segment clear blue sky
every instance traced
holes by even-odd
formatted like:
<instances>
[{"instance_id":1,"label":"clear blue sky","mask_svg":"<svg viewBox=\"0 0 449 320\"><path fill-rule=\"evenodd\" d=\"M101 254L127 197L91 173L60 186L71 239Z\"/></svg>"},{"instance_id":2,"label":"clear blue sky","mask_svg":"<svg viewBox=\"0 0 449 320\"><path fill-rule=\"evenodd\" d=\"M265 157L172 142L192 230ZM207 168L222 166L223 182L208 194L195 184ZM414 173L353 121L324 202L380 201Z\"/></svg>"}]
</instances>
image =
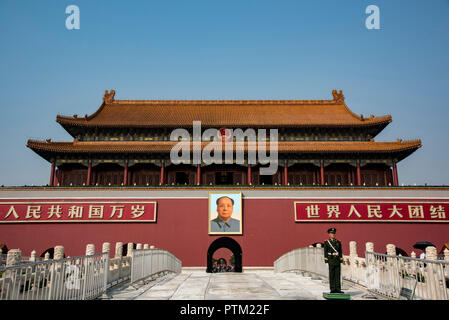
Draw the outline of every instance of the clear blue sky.
<instances>
[{"instance_id":1,"label":"clear blue sky","mask_svg":"<svg viewBox=\"0 0 449 320\"><path fill-rule=\"evenodd\" d=\"M116 99L331 99L331 89L343 89L348 106L357 114L393 115L393 122L377 137L377 141L422 138L423 147L398 165L400 183L413 184L449 184L449 127L449 0L343 0L272 1L258 0L124 1L0 0L0 105L2 113L0 119L0 185L47 184L51 165L26 147L27 139L32 138L71 141L69 134L55 122L56 115L91 114L100 106L104 89L116 89ZM380 8L381 30L366 30L365 25L365 8L372 3ZM67 30L65 8L72 4L80 6L81 30Z\"/></svg>"}]
</instances>

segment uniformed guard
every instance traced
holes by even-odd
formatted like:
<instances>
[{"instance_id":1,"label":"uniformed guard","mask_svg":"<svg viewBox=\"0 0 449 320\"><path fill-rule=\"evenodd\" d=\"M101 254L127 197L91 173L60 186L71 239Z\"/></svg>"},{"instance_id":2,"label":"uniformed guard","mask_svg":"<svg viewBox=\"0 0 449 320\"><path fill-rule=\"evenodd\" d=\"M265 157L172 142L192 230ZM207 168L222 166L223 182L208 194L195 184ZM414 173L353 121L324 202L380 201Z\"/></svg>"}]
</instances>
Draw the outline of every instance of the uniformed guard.
<instances>
[{"instance_id":1,"label":"uniformed guard","mask_svg":"<svg viewBox=\"0 0 449 320\"><path fill-rule=\"evenodd\" d=\"M329 267L329 277L330 293L343 293L341 290L340 276L341 272L341 264L343 261L342 250L342 246L340 241L335 238L336 228L328 228L327 232L330 238L324 242L324 257L325 263L327 263Z\"/></svg>"}]
</instances>

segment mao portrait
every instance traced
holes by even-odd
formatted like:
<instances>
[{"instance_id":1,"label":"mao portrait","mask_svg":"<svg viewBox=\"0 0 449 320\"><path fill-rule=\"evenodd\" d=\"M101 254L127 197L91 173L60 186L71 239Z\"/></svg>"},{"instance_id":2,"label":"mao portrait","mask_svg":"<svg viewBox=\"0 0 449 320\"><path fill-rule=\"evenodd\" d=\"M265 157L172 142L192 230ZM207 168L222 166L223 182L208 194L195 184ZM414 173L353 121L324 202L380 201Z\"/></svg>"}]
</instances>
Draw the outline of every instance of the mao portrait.
<instances>
[{"instance_id":1,"label":"mao portrait","mask_svg":"<svg viewBox=\"0 0 449 320\"><path fill-rule=\"evenodd\" d=\"M239 192L218 193L214 192L209 192L209 234L242 234L242 212L241 193Z\"/></svg>"}]
</instances>

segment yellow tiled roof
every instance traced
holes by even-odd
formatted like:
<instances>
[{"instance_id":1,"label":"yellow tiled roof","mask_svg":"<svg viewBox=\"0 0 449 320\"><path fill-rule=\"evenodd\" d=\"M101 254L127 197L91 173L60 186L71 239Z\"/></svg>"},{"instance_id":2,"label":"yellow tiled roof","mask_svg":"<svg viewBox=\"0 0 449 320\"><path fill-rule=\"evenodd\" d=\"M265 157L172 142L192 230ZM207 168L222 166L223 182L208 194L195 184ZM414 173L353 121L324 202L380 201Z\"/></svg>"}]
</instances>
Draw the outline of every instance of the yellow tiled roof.
<instances>
[{"instance_id":1,"label":"yellow tiled roof","mask_svg":"<svg viewBox=\"0 0 449 320\"><path fill-rule=\"evenodd\" d=\"M45 141L29 140L27 146L34 150L42 150L55 152L86 153L92 153L96 152L107 153L118 153L127 152L131 153L150 152L169 152L179 142L163 141L149 141L145 142L129 141L110 141L80 142L76 140L72 142L49 142ZM353 141L312 141L278 142L278 152L375 152L392 152L421 148L421 140L417 140L405 141L399 140L395 142ZM245 151L249 150L254 150L256 146L248 146L247 142L243 146ZM190 151L194 150L192 142L184 142L190 145ZM211 142L201 142L202 149ZM233 148L241 147L243 143L235 143ZM267 150L270 150L270 145L267 141ZM225 150L223 144L222 148Z\"/></svg>"},{"instance_id":2,"label":"yellow tiled roof","mask_svg":"<svg viewBox=\"0 0 449 320\"><path fill-rule=\"evenodd\" d=\"M342 92L339 93L333 90L334 100L114 100L114 92L105 94L104 101L98 110L90 116L80 117L74 115L73 117L57 115L57 122L70 125L93 127L180 127L192 126L193 121L201 121L202 126L211 127L243 127L252 126L256 127L265 126L364 126L391 122L391 115L364 117L353 113L345 104Z\"/></svg>"}]
</instances>

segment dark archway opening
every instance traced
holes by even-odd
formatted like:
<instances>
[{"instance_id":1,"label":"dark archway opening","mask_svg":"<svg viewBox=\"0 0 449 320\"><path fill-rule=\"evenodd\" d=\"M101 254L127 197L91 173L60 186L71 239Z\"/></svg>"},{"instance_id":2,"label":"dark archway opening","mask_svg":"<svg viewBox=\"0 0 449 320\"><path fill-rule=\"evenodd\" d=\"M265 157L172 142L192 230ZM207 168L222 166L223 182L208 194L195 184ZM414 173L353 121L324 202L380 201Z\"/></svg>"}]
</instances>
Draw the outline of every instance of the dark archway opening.
<instances>
[{"instance_id":1,"label":"dark archway opening","mask_svg":"<svg viewBox=\"0 0 449 320\"><path fill-rule=\"evenodd\" d=\"M208 249L207 256L207 268L206 272L212 273L213 265L213 255L215 251L221 248L226 248L230 250L234 256L235 262L234 272L242 272L242 250L240 246L236 241L231 238L225 237L221 237L212 242Z\"/></svg>"}]
</instances>

